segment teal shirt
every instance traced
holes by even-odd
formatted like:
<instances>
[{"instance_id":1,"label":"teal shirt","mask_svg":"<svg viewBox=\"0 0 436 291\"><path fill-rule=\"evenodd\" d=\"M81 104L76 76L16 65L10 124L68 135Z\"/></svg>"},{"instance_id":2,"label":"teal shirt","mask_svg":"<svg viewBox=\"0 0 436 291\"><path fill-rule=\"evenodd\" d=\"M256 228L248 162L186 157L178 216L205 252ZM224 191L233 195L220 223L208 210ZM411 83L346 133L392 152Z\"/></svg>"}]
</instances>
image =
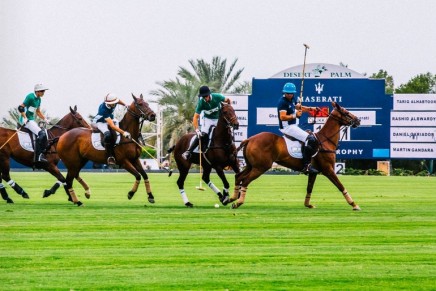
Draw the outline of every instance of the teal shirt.
<instances>
[{"instance_id":1,"label":"teal shirt","mask_svg":"<svg viewBox=\"0 0 436 291\"><path fill-rule=\"evenodd\" d=\"M211 98L210 102L206 102L203 98L199 98L195 112L200 115L203 110L204 112L204 117L210 119L218 119L219 117L219 111L221 108L221 102L224 102L225 98L225 96L221 94L217 93L211 93Z\"/></svg>"},{"instance_id":2,"label":"teal shirt","mask_svg":"<svg viewBox=\"0 0 436 291\"><path fill-rule=\"evenodd\" d=\"M25 106L25 113L28 120L34 120L35 118L35 113L36 109L40 107L41 102L41 98L36 96L34 93L31 93L27 95L23 103ZM22 117L20 114L20 123L22 123Z\"/></svg>"}]
</instances>

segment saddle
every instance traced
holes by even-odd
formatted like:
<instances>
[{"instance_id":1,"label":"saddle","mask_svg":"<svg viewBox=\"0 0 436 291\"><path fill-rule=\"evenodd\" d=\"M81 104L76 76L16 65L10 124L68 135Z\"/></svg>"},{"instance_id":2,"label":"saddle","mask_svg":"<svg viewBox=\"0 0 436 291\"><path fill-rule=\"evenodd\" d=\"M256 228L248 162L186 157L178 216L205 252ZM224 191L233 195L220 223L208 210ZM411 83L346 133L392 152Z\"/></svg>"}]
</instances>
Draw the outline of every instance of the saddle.
<instances>
[{"instance_id":1,"label":"saddle","mask_svg":"<svg viewBox=\"0 0 436 291\"><path fill-rule=\"evenodd\" d=\"M97 127L95 123L91 124L91 132L92 130L91 137L91 142L94 148L98 150L105 150L104 143L104 135ZM121 139L121 134L109 128L110 134L111 132L111 137L114 142L114 146L118 145Z\"/></svg>"}]
</instances>

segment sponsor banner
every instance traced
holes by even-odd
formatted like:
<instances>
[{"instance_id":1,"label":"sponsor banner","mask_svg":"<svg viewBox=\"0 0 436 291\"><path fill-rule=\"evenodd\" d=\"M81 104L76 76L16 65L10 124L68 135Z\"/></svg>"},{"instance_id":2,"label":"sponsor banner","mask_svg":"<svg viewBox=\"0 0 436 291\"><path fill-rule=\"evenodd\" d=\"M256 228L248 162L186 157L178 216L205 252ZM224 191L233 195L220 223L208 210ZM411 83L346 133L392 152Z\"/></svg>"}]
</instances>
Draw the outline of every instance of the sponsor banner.
<instances>
[{"instance_id":1,"label":"sponsor banner","mask_svg":"<svg viewBox=\"0 0 436 291\"><path fill-rule=\"evenodd\" d=\"M257 118L256 123L258 125L274 125L278 126L278 117L277 108L273 107L260 107L256 108L257 113L256 114Z\"/></svg>"},{"instance_id":2,"label":"sponsor banner","mask_svg":"<svg viewBox=\"0 0 436 291\"><path fill-rule=\"evenodd\" d=\"M412 126L417 127L415 126L428 127L436 127L436 116L435 112L428 112L430 111L422 112L417 112L407 111L409 112L401 111L391 111L391 127L400 126Z\"/></svg>"},{"instance_id":3,"label":"sponsor banner","mask_svg":"<svg viewBox=\"0 0 436 291\"><path fill-rule=\"evenodd\" d=\"M239 122L240 127L241 126L248 126L248 111L235 111L236 114Z\"/></svg>"},{"instance_id":4,"label":"sponsor banner","mask_svg":"<svg viewBox=\"0 0 436 291\"><path fill-rule=\"evenodd\" d=\"M413 158L432 159L436 159L436 143L391 143L391 158Z\"/></svg>"},{"instance_id":5,"label":"sponsor banner","mask_svg":"<svg viewBox=\"0 0 436 291\"><path fill-rule=\"evenodd\" d=\"M436 111L436 94L394 94L393 105L393 110L398 111L398 110L415 111L427 111L432 110Z\"/></svg>"},{"instance_id":6,"label":"sponsor banner","mask_svg":"<svg viewBox=\"0 0 436 291\"><path fill-rule=\"evenodd\" d=\"M234 130L234 134L235 142L237 141L240 142L246 139L247 139L247 127L239 127L239 129L238 130Z\"/></svg>"},{"instance_id":7,"label":"sponsor banner","mask_svg":"<svg viewBox=\"0 0 436 291\"><path fill-rule=\"evenodd\" d=\"M248 110L248 95L239 95L223 94L231 100L231 104L234 109L237 110Z\"/></svg>"},{"instance_id":8,"label":"sponsor banner","mask_svg":"<svg viewBox=\"0 0 436 291\"><path fill-rule=\"evenodd\" d=\"M352 110L348 111L353 114L359 118L361 122L360 124L361 126L376 125L376 111L350 111Z\"/></svg>"},{"instance_id":9,"label":"sponsor banner","mask_svg":"<svg viewBox=\"0 0 436 291\"><path fill-rule=\"evenodd\" d=\"M391 127L390 138L391 142L413 142L417 143L428 142L436 142L436 128L424 127Z\"/></svg>"}]
</instances>

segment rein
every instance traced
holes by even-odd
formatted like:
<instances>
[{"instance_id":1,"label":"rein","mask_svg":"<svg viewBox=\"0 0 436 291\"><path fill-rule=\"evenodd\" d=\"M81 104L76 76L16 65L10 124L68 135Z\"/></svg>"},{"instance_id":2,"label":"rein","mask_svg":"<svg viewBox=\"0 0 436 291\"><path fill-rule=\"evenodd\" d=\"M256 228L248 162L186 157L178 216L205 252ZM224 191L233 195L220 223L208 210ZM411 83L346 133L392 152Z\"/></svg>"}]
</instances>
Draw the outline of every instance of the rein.
<instances>
[{"instance_id":1,"label":"rein","mask_svg":"<svg viewBox=\"0 0 436 291\"><path fill-rule=\"evenodd\" d=\"M327 139L330 143L334 145L335 150L330 150L326 149L323 147L323 143L320 142L320 152L331 153L336 153L336 151L339 147L340 142L342 141L345 135L345 131L343 132L338 141L338 143L334 142L331 137L332 137L339 133L343 127L347 128L353 125L354 123L352 118L349 118L349 115L340 111L338 111L341 115L341 117L337 117L331 114L330 113L329 118L331 118L335 120L339 123L340 126L338 131L334 133L329 137L323 134L318 133L320 132L314 134L318 140L319 141L320 140L318 136L321 135ZM344 121L343 116L346 115L347 120L347 124L345 125L340 125L342 124L340 123Z\"/></svg>"}]
</instances>

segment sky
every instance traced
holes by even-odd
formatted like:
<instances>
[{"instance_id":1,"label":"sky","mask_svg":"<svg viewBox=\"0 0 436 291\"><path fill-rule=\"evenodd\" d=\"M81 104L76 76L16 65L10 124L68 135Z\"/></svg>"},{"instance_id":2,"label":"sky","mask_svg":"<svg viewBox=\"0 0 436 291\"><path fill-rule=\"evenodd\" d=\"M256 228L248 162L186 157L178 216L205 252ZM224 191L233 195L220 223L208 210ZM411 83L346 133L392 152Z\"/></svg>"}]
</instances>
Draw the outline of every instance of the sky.
<instances>
[{"instance_id":1,"label":"sky","mask_svg":"<svg viewBox=\"0 0 436 291\"><path fill-rule=\"evenodd\" d=\"M238 58L237 68L244 68L241 80L266 79L287 68L304 64L304 42L310 46L305 63L345 64L356 72L370 75L383 69L393 76L396 87L407 82L416 75L429 72L436 74L436 1L432 0L303 0L221 0L217 1L199 0L24 0L0 0L0 79L1 97L0 118L7 117L8 110L18 106L38 82L51 88L45 94L41 107L49 117L61 117L69 112L69 106L78 106L78 110L83 116L96 115L98 106L108 92L114 93L127 103L132 103L131 93L138 95L142 93L149 102L155 99L149 92L161 88L155 83L175 78L179 67L189 68L189 60L202 59L210 61L214 55L227 59L229 63Z\"/></svg>"}]
</instances>

